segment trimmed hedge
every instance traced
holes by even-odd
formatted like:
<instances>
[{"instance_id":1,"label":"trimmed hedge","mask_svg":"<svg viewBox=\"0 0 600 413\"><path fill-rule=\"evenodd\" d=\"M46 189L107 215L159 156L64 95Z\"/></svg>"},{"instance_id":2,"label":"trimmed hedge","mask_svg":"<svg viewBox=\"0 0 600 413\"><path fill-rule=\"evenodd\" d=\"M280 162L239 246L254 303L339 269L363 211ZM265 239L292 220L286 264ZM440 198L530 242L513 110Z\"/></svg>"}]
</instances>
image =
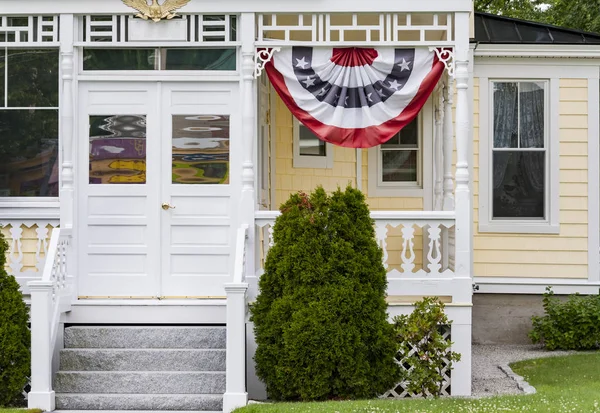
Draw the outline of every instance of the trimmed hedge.
<instances>
[{"instance_id":1,"label":"trimmed hedge","mask_svg":"<svg viewBox=\"0 0 600 413\"><path fill-rule=\"evenodd\" d=\"M257 347L255 358L258 377L264 381L270 398L276 400L313 400L370 398L388 391L399 379L399 366L393 361L397 350L393 326L387 322L387 304L385 300L387 277L382 262L382 251L375 239L373 224L363 193L349 187L344 191L338 190L329 197L321 187L309 195L302 193L294 194L281 208L282 215L276 220L273 234L275 244L270 250L265 263L265 271L259 282L260 293L251 309L251 319L254 323Z\"/></svg>"},{"instance_id":2,"label":"trimmed hedge","mask_svg":"<svg viewBox=\"0 0 600 413\"><path fill-rule=\"evenodd\" d=\"M4 238L0 233L0 406L14 406L23 404L22 391L27 382L27 378L30 374L30 332L28 328L29 313L18 284L14 277L5 271L6 255L8 246Z\"/></svg>"}]
</instances>

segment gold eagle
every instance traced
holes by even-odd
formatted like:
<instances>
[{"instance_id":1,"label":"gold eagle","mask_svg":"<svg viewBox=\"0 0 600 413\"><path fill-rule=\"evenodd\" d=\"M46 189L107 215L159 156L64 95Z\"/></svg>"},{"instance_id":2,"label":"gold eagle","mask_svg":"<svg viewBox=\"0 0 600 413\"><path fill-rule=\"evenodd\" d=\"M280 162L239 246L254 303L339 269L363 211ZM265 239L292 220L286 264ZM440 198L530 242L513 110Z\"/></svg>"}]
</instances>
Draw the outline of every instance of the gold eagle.
<instances>
[{"instance_id":1,"label":"gold eagle","mask_svg":"<svg viewBox=\"0 0 600 413\"><path fill-rule=\"evenodd\" d=\"M171 19L178 15L174 12L190 2L190 0L166 0L160 5L158 4L158 0L153 0L151 5L148 4L147 0L121 0L124 4L140 12L135 16L146 20L150 19L157 22L163 19Z\"/></svg>"}]
</instances>

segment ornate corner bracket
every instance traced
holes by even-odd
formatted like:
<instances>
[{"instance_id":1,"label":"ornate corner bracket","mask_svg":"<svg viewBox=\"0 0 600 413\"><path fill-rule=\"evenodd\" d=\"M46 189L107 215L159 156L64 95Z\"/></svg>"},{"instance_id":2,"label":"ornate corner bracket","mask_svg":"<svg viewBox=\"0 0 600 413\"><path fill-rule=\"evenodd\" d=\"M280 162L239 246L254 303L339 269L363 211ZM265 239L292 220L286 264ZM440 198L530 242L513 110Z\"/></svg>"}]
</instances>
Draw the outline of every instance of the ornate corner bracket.
<instances>
[{"instance_id":1,"label":"ornate corner bracket","mask_svg":"<svg viewBox=\"0 0 600 413\"><path fill-rule=\"evenodd\" d=\"M275 52L278 52L282 49L279 47L274 47L270 48L266 48L256 49L255 54L255 60L254 58L255 66L254 77L259 79L264 69L266 64L271 61Z\"/></svg>"},{"instance_id":2,"label":"ornate corner bracket","mask_svg":"<svg viewBox=\"0 0 600 413\"><path fill-rule=\"evenodd\" d=\"M440 61L444 64L449 76L453 78L455 77L455 67L454 50L449 48L430 47L429 50L435 52L438 59Z\"/></svg>"}]
</instances>

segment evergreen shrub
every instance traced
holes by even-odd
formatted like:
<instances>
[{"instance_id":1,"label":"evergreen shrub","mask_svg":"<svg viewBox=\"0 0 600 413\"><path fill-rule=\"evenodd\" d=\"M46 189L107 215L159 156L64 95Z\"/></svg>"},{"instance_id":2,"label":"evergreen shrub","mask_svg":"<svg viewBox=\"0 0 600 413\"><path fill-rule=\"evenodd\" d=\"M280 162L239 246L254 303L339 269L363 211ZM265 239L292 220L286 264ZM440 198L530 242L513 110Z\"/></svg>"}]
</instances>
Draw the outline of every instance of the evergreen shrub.
<instances>
[{"instance_id":1,"label":"evergreen shrub","mask_svg":"<svg viewBox=\"0 0 600 413\"><path fill-rule=\"evenodd\" d=\"M394 318L394 324L397 336L400 362L407 367L411 365L412 369L401 369L401 380L405 385L408 392L417 395L439 397L442 391L444 382L444 371L451 371L454 362L460 361L462 355L451 351L452 342L444 337L442 329L452 324L445 312L445 305L436 297L427 297L415 303L413 312L409 315L401 315Z\"/></svg>"},{"instance_id":2,"label":"evergreen shrub","mask_svg":"<svg viewBox=\"0 0 600 413\"><path fill-rule=\"evenodd\" d=\"M382 251L375 239L373 224L363 193L348 186L344 192L339 189L330 196L320 187L310 194L300 193L292 195L281 207L281 214L274 226L274 244L266 258L265 271L259 282L259 294L251 309L251 319L254 323L257 346L255 358L257 375L265 383L269 397L275 400L316 400L370 398L388 391L399 379L399 367L393 359L397 351L393 327L387 320L387 305L385 298L387 283L386 271L382 263Z\"/></svg>"},{"instance_id":3,"label":"evergreen shrub","mask_svg":"<svg viewBox=\"0 0 600 413\"><path fill-rule=\"evenodd\" d=\"M541 343L549 350L591 350L600 348L600 295L583 296L578 294L570 295L567 301L562 301L554 295L552 289L548 286L543 298L544 316L532 316L533 330L528 334L533 343Z\"/></svg>"},{"instance_id":4,"label":"evergreen shrub","mask_svg":"<svg viewBox=\"0 0 600 413\"><path fill-rule=\"evenodd\" d=\"M6 255L8 246L4 238L0 233L0 406L13 406L23 404L22 392L30 372L30 332L28 328L29 314L17 281L5 271Z\"/></svg>"}]
</instances>

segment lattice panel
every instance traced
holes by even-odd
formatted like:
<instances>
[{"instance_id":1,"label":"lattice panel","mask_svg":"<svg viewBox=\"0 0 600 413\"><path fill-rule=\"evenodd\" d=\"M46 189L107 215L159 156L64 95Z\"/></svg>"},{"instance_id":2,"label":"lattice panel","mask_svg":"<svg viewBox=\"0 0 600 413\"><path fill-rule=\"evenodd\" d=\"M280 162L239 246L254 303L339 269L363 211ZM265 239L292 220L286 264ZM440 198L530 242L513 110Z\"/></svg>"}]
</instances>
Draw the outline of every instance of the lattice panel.
<instances>
[{"instance_id":1,"label":"lattice panel","mask_svg":"<svg viewBox=\"0 0 600 413\"><path fill-rule=\"evenodd\" d=\"M55 42L59 42L58 29L59 16L0 16L0 44L8 44L6 45Z\"/></svg>"},{"instance_id":2,"label":"lattice panel","mask_svg":"<svg viewBox=\"0 0 600 413\"><path fill-rule=\"evenodd\" d=\"M382 395L381 398L394 399L414 397L422 397L425 395L413 393L407 391L408 383L405 381L395 384L394 388ZM442 374L443 378L441 396L451 396L451 371L448 367L447 359L445 364L442 370ZM418 349L418 347L412 347L406 356L399 351L397 354L395 359L397 364L407 371L411 371L414 367L409 364L406 357L413 355ZM442 330L443 338L448 341L451 341L451 326L444 325L439 328ZM431 396L429 393L424 396Z\"/></svg>"},{"instance_id":3,"label":"lattice panel","mask_svg":"<svg viewBox=\"0 0 600 413\"><path fill-rule=\"evenodd\" d=\"M394 14L263 14L258 16L257 39L258 43L280 40L276 43L313 42L328 42L357 44L370 42L396 44L414 44L442 46L453 44L453 14L421 14L399 13Z\"/></svg>"},{"instance_id":4,"label":"lattice panel","mask_svg":"<svg viewBox=\"0 0 600 413\"><path fill-rule=\"evenodd\" d=\"M236 15L185 15L175 18L186 22L187 28L187 35L186 42L195 43L228 43L237 41L237 29L238 19ZM99 42L126 43L131 41L129 38L129 23L131 19L140 20L142 19L127 15L88 15L82 17L81 22L82 25L81 30L82 42ZM148 20L148 24L163 24L161 23L154 23Z\"/></svg>"}]
</instances>

